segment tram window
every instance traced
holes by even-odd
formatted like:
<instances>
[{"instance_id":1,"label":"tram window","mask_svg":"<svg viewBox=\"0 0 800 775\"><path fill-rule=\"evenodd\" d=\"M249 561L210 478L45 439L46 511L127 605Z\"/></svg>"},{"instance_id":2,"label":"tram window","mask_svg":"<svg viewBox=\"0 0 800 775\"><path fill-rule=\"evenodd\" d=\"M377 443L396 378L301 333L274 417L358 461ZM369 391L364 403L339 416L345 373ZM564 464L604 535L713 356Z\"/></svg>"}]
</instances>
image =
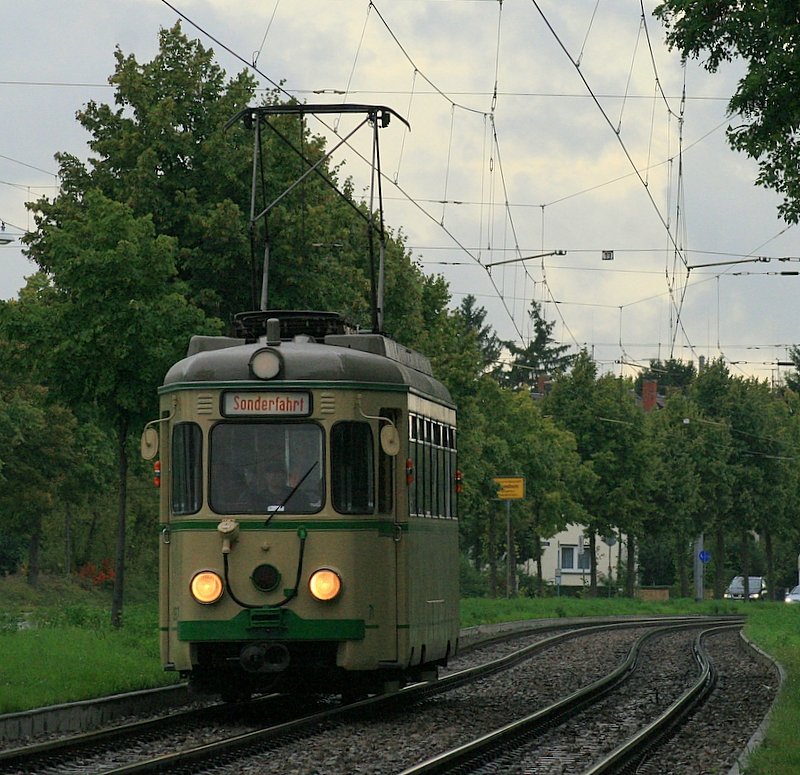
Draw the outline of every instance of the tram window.
<instances>
[{"instance_id":1,"label":"tram window","mask_svg":"<svg viewBox=\"0 0 800 775\"><path fill-rule=\"evenodd\" d=\"M445 452L441 447L436 449L437 469L437 474L436 491L437 495L436 514L441 517L447 516L446 501L446 490L448 486L449 479L447 475Z\"/></svg>"},{"instance_id":2,"label":"tram window","mask_svg":"<svg viewBox=\"0 0 800 775\"><path fill-rule=\"evenodd\" d=\"M193 514L200 510L202 499L202 431L196 423L178 423L173 427L171 449L171 486L172 512L176 515Z\"/></svg>"},{"instance_id":3,"label":"tram window","mask_svg":"<svg viewBox=\"0 0 800 775\"><path fill-rule=\"evenodd\" d=\"M423 474L422 478L423 494L423 508L422 513L427 516L431 516L433 507L432 478L433 460L431 440L431 432L430 421L426 419L426 438L422 449L423 453Z\"/></svg>"},{"instance_id":4,"label":"tram window","mask_svg":"<svg viewBox=\"0 0 800 775\"><path fill-rule=\"evenodd\" d=\"M290 513L314 513L321 510L324 490L323 430L315 423L254 422L250 423L225 422L216 424L211 432L210 447L209 501L212 509L218 513L262 514L283 511Z\"/></svg>"},{"instance_id":5,"label":"tram window","mask_svg":"<svg viewBox=\"0 0 800 775\"><path fill-rule=\"evenodd\" d=\"M457 460L455 450L448 450L448 479L449 485L447 489L448 506L447 509L447 516L451 518L457 517L457 501L456 482Z\"/></svg>"},{"instance_id":6,"label":"tram window","mask_svg":"<svg viewBox=\"0 0 800 775\"><path fill-rule=\"evenodd\" d=\"M374 512L375 503L374 492L374 475L373 434L369 424L362 422L340 422L333 426L331 433L331 486L333 505L337 512L348 514L370 514Z\"/></svg>"}]
</instances>

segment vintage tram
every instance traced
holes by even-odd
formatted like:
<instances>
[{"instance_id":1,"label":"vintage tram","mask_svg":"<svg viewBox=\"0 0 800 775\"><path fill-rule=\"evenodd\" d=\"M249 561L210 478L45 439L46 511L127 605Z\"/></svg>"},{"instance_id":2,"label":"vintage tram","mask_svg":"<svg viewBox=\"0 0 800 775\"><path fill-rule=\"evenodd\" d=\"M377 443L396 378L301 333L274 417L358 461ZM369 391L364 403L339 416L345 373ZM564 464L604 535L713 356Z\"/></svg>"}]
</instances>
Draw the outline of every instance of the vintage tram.
<instances>
[{"instance_id":1,"label":"vintage tram","mask_svg":"<svg viewBox=\"0 0 800 775\"><path fill-rule=\"evenodd\" d=\"M160 610L161 652L165 669L179 672L198 689L234 700L260 691L368 693L386 690L412 680L432 678L458 647L458 560L456 412L447 389L433 377L428 360L383 335L353 331L334 313L263 311L236 316L233 336L191 338L187 357L171 367L160 390L160 417L148 425L142 440L143 456L157 460L160 474Z\"/></svg>"}]
</instances>

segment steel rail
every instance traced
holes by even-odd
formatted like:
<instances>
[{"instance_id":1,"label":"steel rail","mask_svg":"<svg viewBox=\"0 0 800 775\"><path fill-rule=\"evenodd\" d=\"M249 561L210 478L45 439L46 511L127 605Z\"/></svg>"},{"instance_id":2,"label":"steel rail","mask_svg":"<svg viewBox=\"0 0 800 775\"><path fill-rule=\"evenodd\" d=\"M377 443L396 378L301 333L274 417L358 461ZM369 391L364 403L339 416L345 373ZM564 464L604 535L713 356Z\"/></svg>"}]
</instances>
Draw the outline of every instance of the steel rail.
<instances>
[{"instance_id":1,"label":"steel rail","mask_svg":"<svg viewBox=\"0 0 800 775\"><path fill-rule=\"evenodd\" d=\"M706 637L720 631L730 629L733 625L721 625L699 633L693 645L693 652L699 668L699 672L696 682L657 718L604 757L583 773L583 775L620 775L627 772L632 772L656 747L667 739L699 705L704 702L716 686L717 680L717 672L702 644Z\"/></svg>"},{"instance_id":2,"label":"steel rail","mask_svg":"<svg viewBox=\"0 0 800 775\"><path fill-rule=\"evenodd\" d=\"M519 719L463 745L433 757L419 764L402 771L401 775L438 775L442 773L467 772L492 758L498 750L506 754L510 748L520 747L539 735L563 718L611 693L634 673L640 650L649 639L666 633L683 629L701 627L710 623L694 621L672 624L646 633L633 644L626 659L616 668L605 676L561 699L523 718ZM737 624L725 623L729 627L741 626L741 622Z\"/></svg>"}]
</instances>

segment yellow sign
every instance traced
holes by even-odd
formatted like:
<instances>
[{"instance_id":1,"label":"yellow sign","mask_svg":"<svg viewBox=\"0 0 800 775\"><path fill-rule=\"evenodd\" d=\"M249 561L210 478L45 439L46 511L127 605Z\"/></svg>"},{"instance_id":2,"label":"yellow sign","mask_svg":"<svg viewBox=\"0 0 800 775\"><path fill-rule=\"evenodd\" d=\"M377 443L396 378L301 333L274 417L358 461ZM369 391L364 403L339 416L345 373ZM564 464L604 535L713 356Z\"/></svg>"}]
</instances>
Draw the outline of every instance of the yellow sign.
<instances>
[{"instance_id":1,"label":"yellow sign","mask_svg":"<svg viewBox=\"0 0 800 775\"><path fill-rule=\"evenodd\" d=\"M496 477L492 479L499 487L497 498L501 500L511 500L524 499L525 495L525 477L515 476L517 477Z\"/></svg>"}]
</instances>

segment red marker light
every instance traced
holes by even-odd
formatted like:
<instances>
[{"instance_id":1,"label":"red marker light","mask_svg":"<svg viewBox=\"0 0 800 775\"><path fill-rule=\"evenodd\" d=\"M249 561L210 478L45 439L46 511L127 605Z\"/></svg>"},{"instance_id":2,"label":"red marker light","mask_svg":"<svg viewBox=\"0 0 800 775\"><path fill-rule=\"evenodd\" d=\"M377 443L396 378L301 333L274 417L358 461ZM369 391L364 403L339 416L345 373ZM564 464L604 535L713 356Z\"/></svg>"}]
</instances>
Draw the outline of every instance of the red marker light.
<instances>
[{"instance_id":1,"label":"red marker light","mask_svg":"<svg viewBox=\"0 0 800 775\"><path fill-rule=\"evenodd\" d=\"M156 488L159 488L161 483L161 466L160 461L156 460L154 464L154 470L153 483Z\"/></svg>"},{"instance_id":2,"label":"red marker light","mask_svg":"<svg viewBox=\"0 0 800 775\"><path fill-rule=\"evenodd\" d=\"M408 487L413 483L414 479L414 467L412 458L407 458L405 466L406 476L406 481Z\"/></svg>"},{"instance_id":3,"label":"red marker light","mask_svg":"<svg viewBox=\"0 0 800 775\"><path fill-rule=\"evenodd\" d=\"M457 494L461 494L463 487L463 477L462 473L460 469L456 469L455 474L455 490Z\"/></svg>"}]
</instances>

